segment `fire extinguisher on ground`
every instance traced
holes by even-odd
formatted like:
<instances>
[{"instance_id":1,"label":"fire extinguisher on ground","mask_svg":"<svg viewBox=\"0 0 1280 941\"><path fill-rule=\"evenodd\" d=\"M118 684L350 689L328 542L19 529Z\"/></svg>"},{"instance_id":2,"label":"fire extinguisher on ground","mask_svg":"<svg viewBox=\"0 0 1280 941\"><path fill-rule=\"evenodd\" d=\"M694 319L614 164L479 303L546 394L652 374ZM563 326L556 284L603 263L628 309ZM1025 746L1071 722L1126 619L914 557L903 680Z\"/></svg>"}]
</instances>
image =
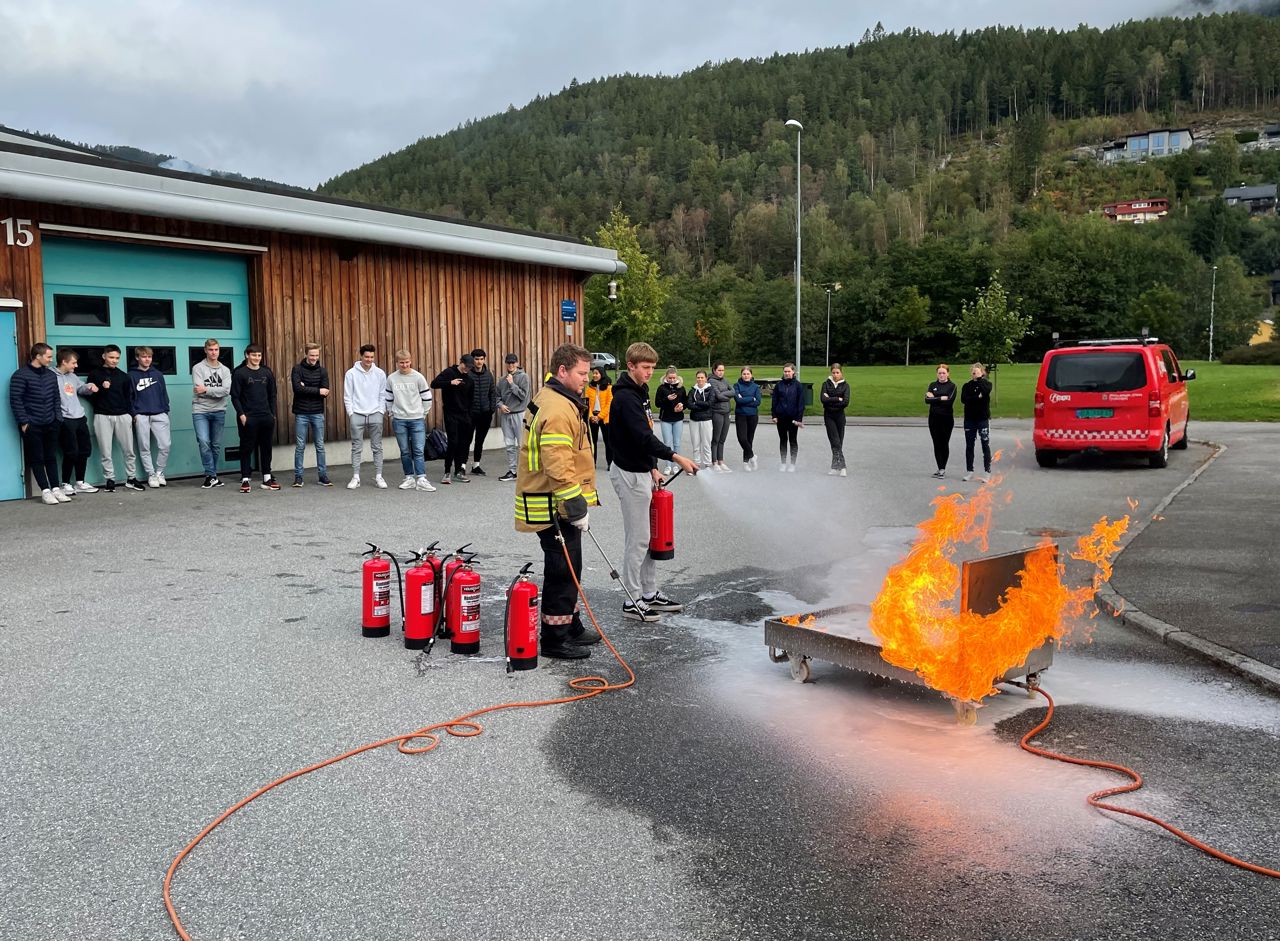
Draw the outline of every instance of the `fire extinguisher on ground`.
<instances>
[{"instance_id":1,"label":"fire extinguisher on ground","mask_svg":"<svg viewBox=\"0 0 1280 941\"><path fill-rule=\"evenodd\" d=\"M525 563L508 590L504 624L507 672L530 670L536 668L538 657L538 640L540 624L539 597L538 589L530 574L532 563Z\"/></svg>"},{"instance_id":2,"label":"fire extinguisher on ground","mask_svg":"<svg viewBox=\"0 0 1280 941\"><path fill-rule=\"evenodd\" d=\"M439 558L429 548L413 554L414 565L407 569L404 576L405 606L404 645L407 649L429 649L433 645L439 616L438 589Z\"/></svg>"},{"instance_id":3,"label":"fire extinguisher on ground","mask_svg":"<svg viewBox=\"0 0 1280 941\"><path fill-rule=\"evenodd\" d=\"M674 558L674 499L672 493L665 487L682 472L681 468L669 478L659 482L652 495L650 509L650 531L649 554L653 560L669 560Z\"/></svg>"},{"instance_id":4,"label":"fire extinguisher on ground","mask_svg":"<svg viewBox=\"0 0 1280 941\"><path fill-rule=\"evenodd\" d=\"M451 561L445 565L446 576L444 592L445 622L445 634L451 641L451 652L459 654L473 654L478 652L480 647L480 609L481 579L472 566L474 553Z\"/></svg>"},{"instance_id":5,"label":"fire extinguisher on ground","mask_svg":"<svg viewBox=\"0 0 1280 941\"><path fill-rule=\"evenodd\" d=\"M384 554L385 550L371 543L367 543L369 550L361 554L371 557L362 565L362 636L367 637L384 637L389 635L390 613L391 561Z\"/></svg>"}]
</instances>

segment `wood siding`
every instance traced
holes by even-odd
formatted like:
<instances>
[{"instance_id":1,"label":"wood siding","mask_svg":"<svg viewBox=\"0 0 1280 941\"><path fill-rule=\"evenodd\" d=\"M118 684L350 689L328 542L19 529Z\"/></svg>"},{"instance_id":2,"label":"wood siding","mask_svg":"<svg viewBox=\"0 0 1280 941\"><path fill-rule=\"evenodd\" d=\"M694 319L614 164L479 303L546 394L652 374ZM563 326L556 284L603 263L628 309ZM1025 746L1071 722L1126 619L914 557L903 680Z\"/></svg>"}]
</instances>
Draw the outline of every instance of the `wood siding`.
<instances>
[{"instance_id":1,"label":"wood siding","mask_svg":"<svg viewBox=\"0 0 1280 941\"><path fill-rule=\"evenodd\" d=\"M308 341L318 342L334 388L326 409L327 438L340 440L348 434L341 393L342 378L366 341L378 346L378 365L391 372L395 349L406 347L427 379L477 346L486 349L493 371L501 376L503 354L516 351L537 385L553 350L568 338L560 316L560 301L575 300L581 313L572 338L580 343L584 328L582 274L569 270L409 249L94 210L0 199L0 217L118 231L122 242L132 233L266 246L268 251L248 255L251 338L265 348L264 361L274 369L280 385L277 443L293 440L288 374ZM26 305L19 318L19 350L45 338L44 294L39 231L33 246L24 249L0 243L0 296L16 297ZM432 424L440 423L440 408L431 415Z\"/></svg>"}]
</instances>

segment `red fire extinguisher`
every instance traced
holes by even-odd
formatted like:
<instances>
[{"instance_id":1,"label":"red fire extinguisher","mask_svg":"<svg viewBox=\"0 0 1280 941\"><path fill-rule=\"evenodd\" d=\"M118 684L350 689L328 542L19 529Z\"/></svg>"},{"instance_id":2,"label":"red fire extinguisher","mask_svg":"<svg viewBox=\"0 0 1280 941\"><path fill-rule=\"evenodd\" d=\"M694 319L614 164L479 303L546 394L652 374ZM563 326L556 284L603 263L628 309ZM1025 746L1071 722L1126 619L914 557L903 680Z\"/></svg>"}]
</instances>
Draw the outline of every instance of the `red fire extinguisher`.
<instances>
[{"instance_id":1,"label":"red fire extinguisher","mask_svg":"<svg viewBox=\"0 0 1280 941\"><path fill-rule=\"evenodd\" d=\"M660 482L652 494L650 510L650 529L649 556L655 560L669 560L674 558L674 503L673 494L665 487L684 470L680 469L669 478Z\"/></svg>"},{"instance_id":2,"label":"red fire extinguisher","mask_svg":"<svg viewBox=\"0 0 1280 941\"><path fill-rule=\"evenodd\" d=\"M474 554L446 563L445 602L445 634L451 639L451 652L459 654L474 654L480 650L480 608L481 578L471 566ZM452 565L452 573L448 574Z\"/></svg>"},{"instance_id":3,"label":"red fire extinguisher","mask_svg":"<svg viewBox=\"0 0 1280 941\"><path fill-rule=\"evenodd\" d=\"M406 570L404 579L405 589L405 611L404 644L407 649L419 649L428 648L433 644L439 616L439 608L437 592L437 575L439 559L427 549L413 554L413 560L416 564Z\"/></svg>"},{"instance_id":4,"label":"red fire extinguisher","mask_svg":"<svg viewBox=\"0 0 1280 941\"><path fill-rule=\"evenodd\" d=\"M532 563L525 563L508 590L504 623L507 672L530 670L536 668L538 656L538 641L540 622L538 589L530 574Z\"/></svg>"},{"instance_id":5,"label":"red fire extinguisher","mask_svg":"<svg viewBox=\"0 0 1280 941\"><path fill-rule=\"evenodd\" d=\"M384 637L389 635L390 614L391 563L384 555L384 550L373 544L367 543L369 551L361 554L371 556L362 566L362 636L367 637Z\"/></svg>"}]
</instances>

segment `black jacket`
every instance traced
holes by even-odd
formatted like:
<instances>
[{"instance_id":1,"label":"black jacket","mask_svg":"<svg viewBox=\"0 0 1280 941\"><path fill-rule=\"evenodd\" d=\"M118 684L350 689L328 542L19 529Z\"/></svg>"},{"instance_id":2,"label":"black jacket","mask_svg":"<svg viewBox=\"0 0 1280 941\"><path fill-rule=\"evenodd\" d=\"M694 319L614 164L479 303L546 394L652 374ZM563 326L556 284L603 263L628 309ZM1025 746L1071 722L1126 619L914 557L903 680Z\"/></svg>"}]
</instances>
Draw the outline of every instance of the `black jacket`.
<instances>
[{"instance_id":1,"label":"black jacket","mask_svg":"<svg viewBox=\"0 0 1280 941\"><path fill-rule=\"evenodd\" d=\"M232 381L230 395L236 415L251 418L274 418L276 413L276 401L277 389L275 377L271 370L263 364L256 371L243 363L232 372Z\"/></svg>"},{"instance_id":2,"label":"black jacket","mask_svg":"<svg viewBox=\"0 0 1280 941\"><path fill-rule=\"evenodd\" d=\"M700 389L696 385L689 389L687 400L687 407L691 420L696 422L705 421L710 421L717 402L716 390L708 384Z\"/></svg>"},{"instance_id":3,"label":"black jacket","mask_svg":"<svg viewBox=\"0 0 1280 941\"><path fill-rule=\"evenodd\" d=\"M88 396L95 414L116 416L130 414L129 392L130 384L128 374L119 368L110 369L104 365L95 368L87 374L87 383L96 385L99 391ZM111 383L109 389L103 385L107 382Z\"/></svg>"},{"instance_id":4,"label":"black jacket","mask_svg":"<svg viewBox=\"0 0 1280 941\"><path fill-rule=\"evenodd\" d=\"M850 388L847 381L843 380L838 386L829 376L820 389L821 403L825 412L844 412L850 402Z\"/></svg>"},{"instance_id":5,"label":"black jacket","mask_svg":"<svg viewBox=\"0 0 1280 941\"><path fill-rule=\"evenodd\" d=\"M798 421L803 420L805 406L804 401L805 394L804 389L796 379L788 379L784 378L774 386L771 398L771 418Z\"/></svg>"},{"instance_id":6,"label":"black jacket","mask_svg":"<svg viewBox=\"0 0 1280 941\"><path fill-rule=\"evenodd\" d=\"M609 427L613 463L622 470L635 473L646 473L656 468L658 460L672 461L675 453L653 432L648 388L635 382L628 373L623 373L614 384Z\"/></svg>"},{"instance_id":7,"label":"black jacket","mask_svg":"<svg viewBox=\"0 0 1280 941\"><path fill-rule=\"evenodd\" d=\"M949 380L944 383L936 381L930 383L927 392L933 392L934 398L924 400L929 407L929 415L948 418L953 418L953 410L958 388L953 382ZM944 396L946 400L942 402Z\"/></svg>"},{"instance_id":8,"label":"black jacket","mask_svg":"<svg viewBox=\"0 0 1280 941\"><path fill-rule=\"evenodd\" d=\"M432 388L442 390L440 397L445 414L454 418L467 418L472 413L473 393L475 373L469 370L464 370L455 365L443 369L430 383ZM460 378L464 381L455 387L451 381Z\"/></svg>"},{"instance_id":9,"label":"black jacket","mask_svg":"<svg viewBox=\"0 0 1280 941\"><path fill-rule=\"evenodd\" d=\"M989 422L990 416L990 400L992 385L986 378L970 379L962 388L960 396L963 404L963 414L965 422Z\"/></svg>"},{"instance_id":10,"label":"black jacket","mask_svg":"<svg viewBox=\"0 0 1280 941\"><path fill-rule=\"evenodd\" d=\"M17 370L11 378L9 391L10 403L17 425L52 425L61 421L61 409L59 380L53 369L44 366L36 367L28 363Z\"/></svg>"},{"instance_id":11,"label":"black jacket","mask_svg":"<svg viewBox=\"0 0 1280 941\"><path fill-rule=\"evenodd\" d=\"M654 403L659 412L659 420L666 422L679 422L684 420L685 415L684 411L676 412L675 405L685 405L687 401L687 390L681 385L675 385L661 381L654 395Z\"/></svg>"},{"instance_id":12,"label":"black jacket","mask_svg":"<svg viewBox=\"0 0 1280 941\"><path fill-rule=\"evenodd\" d=\"M329 384L330 378L327 368L318 362L313 367L304 360L293 366L291 373L292 404L291 411L295 414L309 415L324 413L325 398L320 395L319 388L332 388Z\"/></svg>"},{"instance_id":13,"label":"black jacket","mask_svg":"<svg viewBox=\"0 0 1280 941\"><path fill-rule=\"evenodd\" d=\"M480 372L472 371L472 402L469 410L476 414L493 413L497 410L498 399L496 383L494 376L487 366Z\"/></svg>"}]
</instances>

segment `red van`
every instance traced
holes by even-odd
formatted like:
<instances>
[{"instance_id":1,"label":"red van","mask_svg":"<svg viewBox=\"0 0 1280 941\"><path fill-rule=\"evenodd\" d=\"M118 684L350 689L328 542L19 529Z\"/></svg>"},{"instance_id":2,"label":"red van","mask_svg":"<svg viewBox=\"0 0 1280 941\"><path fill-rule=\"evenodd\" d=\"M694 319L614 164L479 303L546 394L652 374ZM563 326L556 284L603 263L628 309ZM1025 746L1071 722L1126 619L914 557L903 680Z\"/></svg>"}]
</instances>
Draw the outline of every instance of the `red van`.
<instances>
[{"instance_id":1,"label":"red van","mask_svg":"<svg viewBox=\"0 0 1280 941\"><path fill-rule=\"evenodd\" d=\"M1069 453L1084 450L1148 454L1150 466L1158 469L1167 465L1168 450L1187 447L1189 404L1186 382L1195 379L1195 370L1182 371L1171 348L1154 338L1077 341L1048 351L1042 363L1035 393L1033 443L1039 466L1050 467Z\"/></svg>"}]
</instances>

